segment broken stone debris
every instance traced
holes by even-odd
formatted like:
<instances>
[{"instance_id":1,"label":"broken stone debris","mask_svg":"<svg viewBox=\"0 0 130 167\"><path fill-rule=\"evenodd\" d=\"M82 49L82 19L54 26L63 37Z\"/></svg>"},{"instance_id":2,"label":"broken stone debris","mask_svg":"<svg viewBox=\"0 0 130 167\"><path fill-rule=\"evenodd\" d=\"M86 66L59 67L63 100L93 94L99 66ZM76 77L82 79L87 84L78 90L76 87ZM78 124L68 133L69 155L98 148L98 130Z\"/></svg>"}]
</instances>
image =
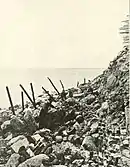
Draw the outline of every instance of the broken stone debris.
<instances>
[{"instance_id":1,"label":"broken stone debris","mask_svg":"<svg viewBox=\"0 0 130 167\"><path fill-rule=\"evenodd\" d=\"M101 167L105 166L112 167L121 167L130 166L130 151L129 146L130 142L129 133L130 132L129 125L129 115L128 108L129 104L128 87L128 51L119 56L120 57L111 62L109 68L106 70L99 76L92 81L79 85L77 89L65 90L66 96L64 100L58 95L54 94L55 101L52 103L55 108L49 107L44 124L46 126L39 129L38 119L41 109L48 99L48 95L42 95L36 99L40 105L35 109L30 102L24 112L17 112L16 116L12 116L11 114L6 114L0 119L1 125L1 135L7 143L7 146L1 143L1 155L0 162L6 164L6 166L30 167L34 166L39 167L49 166L64 167L75 167L79 166L84 167ZM1 160L3 156L6 160L5 161Z\"/></svg>"}]
</instances>

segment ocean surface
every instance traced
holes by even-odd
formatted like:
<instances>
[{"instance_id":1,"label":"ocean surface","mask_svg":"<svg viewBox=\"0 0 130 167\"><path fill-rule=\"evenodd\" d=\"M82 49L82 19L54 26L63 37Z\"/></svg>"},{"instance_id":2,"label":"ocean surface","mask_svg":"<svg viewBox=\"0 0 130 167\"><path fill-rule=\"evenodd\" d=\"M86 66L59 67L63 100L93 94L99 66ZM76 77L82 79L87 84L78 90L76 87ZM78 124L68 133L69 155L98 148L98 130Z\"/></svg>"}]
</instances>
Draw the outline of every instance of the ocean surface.
<instances>
[{"instance_id":1,"label":"ocean surface","mask_svg":"<svg viewBox=\"0 0 130 167\"><path fill-rule=\"evenodd\" d=\"M8 69L0 69L0 108L5 108L10 106L6 90L6 86L10 87L9 88L12 99L14 105L17 104L21 104L21 89L18 84L22 84L29 94L31 95L30 87L30 83L33 83L35 94L35 96L42 94L42 86L46 89L50 91L54 91L53 87L52 86L48 80L47 77L51 77L50 78L53 82L59 91L62 91L61 86L59 80L62 80L66 90L68 88L76 87L77 83L78 80L80 82L78 83L83 83L85 77L87 82L88 79L92 80L93 79L102 73L104 69L100 68L96 69L94 68L90 69L86 68L87 69L77 68L60 68L50 69L52 68L46 69L12 69L6 68ZM25 96L25 102L27 99L25 94Z\"/></svg>"}]
</instances>

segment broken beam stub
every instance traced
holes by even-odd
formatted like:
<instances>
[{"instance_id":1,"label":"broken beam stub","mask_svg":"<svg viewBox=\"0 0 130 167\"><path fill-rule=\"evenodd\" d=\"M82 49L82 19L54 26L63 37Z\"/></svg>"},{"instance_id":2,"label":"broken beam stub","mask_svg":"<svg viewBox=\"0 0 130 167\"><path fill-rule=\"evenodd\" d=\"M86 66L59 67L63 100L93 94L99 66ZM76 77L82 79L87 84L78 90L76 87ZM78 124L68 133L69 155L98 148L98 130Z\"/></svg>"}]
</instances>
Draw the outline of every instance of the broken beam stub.
<instances>
[{"instance_id":1,"label":"broken beam stub","mask_svg":"<svg viewBox=\"0 0 130 167\"><path fill-rule=\"evenodd\" d=\"M60 81L63 91L65 91L64 86L61 80Z\"/></svg>"},{"instance_id":2,"label":"broken beam stub","mask_svg":"<svg viewBox=\"0 0 130 167\"><path fill-rule=\"evenodd\" d=\"M61 94L59 92L49 77L47 77L50 82L51 83L53 87L56 91L58 94L59 95Z\"/></svg>"},{"instance_id":3,"label":"broken beam stub","mask_svg":"<svg viewBox=\"0 0 130 167\"><path fill-rule=\"evenodd\" d=\"M13 104L9 90L9 89L6 85L6 88L9 100L12 110L14 116L15 114L14 108Z\"/></svg>"},{"instance_id":4,"label":"broken beam stub","mask_svg":"<svg viewBox=\"0 0 130 167\"><path fill-rule=\"evenodd\" d=\"M84 78L84 84L86 84L86 78Z\"/></svg>"},{"instance_id":5,"label":"broken beam stub","mask_svg":"<svg viewBox=\"0 0 130 167\"><path fill-rule=\"evenodd\" d=\"M54 97L51 95L50 94L43 86L42 88L48 96L52 99L54 100L52 101L55 101Z\"/></svg>"},{"instance_id":6,"label":"broken beam stub","mask_svg":"<svg viewBox=\"0 0 130 167\"><path fill-rule=\"evenodd\" d=\"M35 108L36 108L36 105L35 104L27 92L21 84L19 85L27 96L28 98Z\"/></svg>"},{"instance_id":7,"label":"broken beam stub","mask_svg":"<svg viewBox=\"0 0 130 167\"><path fill-rule=\"evenodd\" d=\"M24 110L24 96L22 91L21 93L22 105L22 110Z\"/></svg>"}]
</instances>

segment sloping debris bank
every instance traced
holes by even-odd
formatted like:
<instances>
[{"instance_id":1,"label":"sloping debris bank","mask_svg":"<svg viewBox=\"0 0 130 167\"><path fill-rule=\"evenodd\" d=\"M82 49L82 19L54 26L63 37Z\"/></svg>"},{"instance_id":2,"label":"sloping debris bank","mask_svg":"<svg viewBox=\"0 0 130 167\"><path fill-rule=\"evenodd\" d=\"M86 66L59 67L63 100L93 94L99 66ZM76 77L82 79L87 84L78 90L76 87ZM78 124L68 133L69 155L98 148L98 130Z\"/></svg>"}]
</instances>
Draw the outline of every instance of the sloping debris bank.
<instances>
[{"instance_id":1,"label":"sloping debris bank","mask_svg":"<svg viewBox=\"0 0 130 167\"><path fill-rule=\"evenodd\" d=\"M77 88L73 88L65 91L63 86L63 93L53 93L50 97L47 92L35 99L36 103L36 108L29 101L25 106L24 111L20 105L15 106L14 108L16 115L15 115L9 110L1 110L0 113L1 132L0 147L0 162L2 167L46 167L50 166L55 167L130 167L130 123L129 100L129 74L128 49L126 46L119 54L109 65L108 69L106 70L99 76L92 81L88 81L88 83L80 84Z\"/></svg>"}]
</instances>

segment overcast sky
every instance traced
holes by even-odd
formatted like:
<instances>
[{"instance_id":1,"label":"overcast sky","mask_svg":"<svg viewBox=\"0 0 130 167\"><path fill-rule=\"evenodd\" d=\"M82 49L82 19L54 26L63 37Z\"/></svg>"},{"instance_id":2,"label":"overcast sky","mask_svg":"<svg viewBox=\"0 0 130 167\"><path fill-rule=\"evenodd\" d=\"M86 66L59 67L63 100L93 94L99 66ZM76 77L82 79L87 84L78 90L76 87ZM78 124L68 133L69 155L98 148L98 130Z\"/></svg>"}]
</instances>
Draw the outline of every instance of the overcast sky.
<instances>
[{"instance_id":1,"label":"overcast sky","mask_svg":"<svg viewBox=\"0 0 130 167\"><path fill-rule=\"evenodd\" d=\"M5 0L1 0L0 4L0 67L32 68L36 67L60 67L69 68L67 67L76 68L106 68L111 60L115 57L122 47L122 40L118 32L121 22L125 17L128 13L128 0Z\"/></svg>"}]
</instances>

